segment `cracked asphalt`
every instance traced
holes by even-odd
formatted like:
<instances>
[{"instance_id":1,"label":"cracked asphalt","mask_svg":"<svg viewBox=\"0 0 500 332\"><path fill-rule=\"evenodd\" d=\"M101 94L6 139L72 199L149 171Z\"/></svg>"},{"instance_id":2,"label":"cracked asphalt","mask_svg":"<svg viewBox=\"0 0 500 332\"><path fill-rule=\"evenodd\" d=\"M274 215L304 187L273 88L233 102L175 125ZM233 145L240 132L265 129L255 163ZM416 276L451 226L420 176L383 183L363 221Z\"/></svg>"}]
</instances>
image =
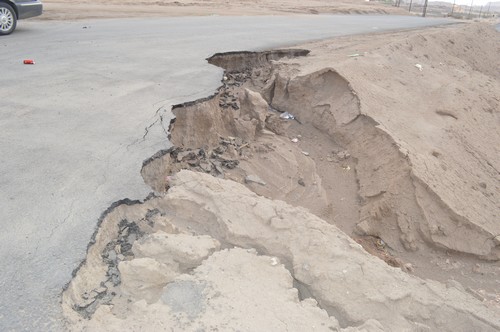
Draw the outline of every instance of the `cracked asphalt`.
<instances>
[{"instance_id":1,"label":"cracked asphalt","mask_svg":"<svg viewBox=\"0 0 500 332\"><path fill-rule=\"evenodd\" d=\"M59 299L63 286L71 279L71 273L85 256L86 248L101 213L114 202L123 198L138 199L146 197L150 190L143 182L140 172L142 161L161 149L169 147L166 132L171 117L170 106L212 94L219 84L222 71L203 60L216 52L273 48L340 35L425 26L451 22L446 20L391 16L322 16L206 17L102 20L69 22L20 21L16 33L0 38L0 267L0 331L55 331L64 329ZM35 59L36 65L22 65L23 59Z\"/></svg>"}]
</instances>

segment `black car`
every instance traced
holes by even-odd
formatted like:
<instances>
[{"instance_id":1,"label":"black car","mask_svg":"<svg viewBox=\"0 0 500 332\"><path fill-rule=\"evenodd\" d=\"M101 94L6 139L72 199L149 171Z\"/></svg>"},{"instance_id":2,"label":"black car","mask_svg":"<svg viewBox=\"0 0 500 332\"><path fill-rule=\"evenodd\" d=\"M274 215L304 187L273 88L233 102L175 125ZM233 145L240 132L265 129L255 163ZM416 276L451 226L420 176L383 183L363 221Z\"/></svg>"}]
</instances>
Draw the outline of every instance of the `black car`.
<instances>
[{"instance_id":1,"label":"black car","mask_svg":"<svg viewBox=\"0 0 500 332\"><path fill-rule=\"evenodd\" d=\"M17 20L22 19L38 16L42 14L43 6L40 0L0 0L0 35L7 35L13 32L16 28Z\"/></svg>"}]
</instances>

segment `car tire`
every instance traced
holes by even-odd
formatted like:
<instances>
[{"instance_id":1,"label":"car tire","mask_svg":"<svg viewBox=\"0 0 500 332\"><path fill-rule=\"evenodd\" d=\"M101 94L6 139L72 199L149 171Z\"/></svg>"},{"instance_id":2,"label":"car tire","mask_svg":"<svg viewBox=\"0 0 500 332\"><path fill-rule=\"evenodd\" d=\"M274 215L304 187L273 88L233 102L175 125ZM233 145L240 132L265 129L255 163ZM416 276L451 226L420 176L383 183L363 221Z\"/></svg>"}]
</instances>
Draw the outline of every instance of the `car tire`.
<instances>
[{"instance_id":1,"label":"car tire","mask_svg":"<svg viewBox=\"0 0 500 332\"><path fill-rule=\"evenodd\" d=\"M7 35L11 33L15 30L17 22L17 19L16 14L12 7L6 3L0 2L0 35Z\"/></svg>"}]
</instances>

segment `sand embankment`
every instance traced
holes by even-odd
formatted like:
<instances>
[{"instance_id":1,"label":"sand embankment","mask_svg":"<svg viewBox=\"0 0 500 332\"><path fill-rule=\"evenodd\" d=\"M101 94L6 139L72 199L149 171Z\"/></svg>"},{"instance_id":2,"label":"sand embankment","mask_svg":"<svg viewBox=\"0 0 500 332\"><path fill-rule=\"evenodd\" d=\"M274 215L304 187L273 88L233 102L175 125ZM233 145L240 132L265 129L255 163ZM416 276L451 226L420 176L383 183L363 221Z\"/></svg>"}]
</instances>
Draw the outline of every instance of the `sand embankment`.
<instances>
[{"instance_id":1,"label":"sand embankment","mask_svg":"<svg viewBox=\"0 0 500 332\"><path fill-rule=\"evenodd\" d=\"M347 37L306 45L299 49L255 53L242 52L213 55L208 62L226 69L219 91L209 98L173 107L176 118L169 129L174 148L160 152L143 163L142 176L155 192L143 202L124 202L113 207L104 214L84 262L63 294L63 307L72 329L144 329L203 330L216 328L227 330L387 330L492 331L500 329L498 302L500 227L498 223L499 165L500 35L489 25L473 24L406 32ZM283 119L283 112L290 112L296 119Z\"/></svg>"}]
</instances>

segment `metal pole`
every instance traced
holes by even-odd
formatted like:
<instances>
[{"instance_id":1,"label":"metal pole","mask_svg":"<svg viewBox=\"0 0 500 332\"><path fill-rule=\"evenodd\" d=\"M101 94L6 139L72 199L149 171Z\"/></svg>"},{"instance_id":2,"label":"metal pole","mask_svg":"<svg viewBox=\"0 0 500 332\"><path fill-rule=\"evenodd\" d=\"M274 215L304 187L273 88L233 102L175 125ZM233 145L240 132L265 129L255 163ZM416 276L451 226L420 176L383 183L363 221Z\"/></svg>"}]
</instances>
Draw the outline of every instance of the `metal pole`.
<instances>
[{"instance_id":1,"label":"metal pole","mask_svg":"<svg viewBox=\"0 0 500 332\"><path fill-rule=\"evenodd\" d=\"M425 0L423 11L422 17L426 17L427 6L428 4L428 0Z\"/></svg>"},{"instance_id":2,"label":"metal pole","mask_svg":"<svg viewBox=\"0 0 500 332\"><path fill-rule=\"evenodd\" d=\"M471 15L473 4L473 0L471 2L471 4L469 12L469 16L468 14L470 20L471 17Z\"/></svg>"},{"instance_id":3,"label":"metal pole","mask_svg":"<svg viewBox=\"0 0 500 332\"><path fill-rule=\"evenodd\" d=\"M454 11L455 4L455 0L454 0L451 13L451 17L453 15Z\"/></svg>"},{"instance_id":4,"label":"metal pole","mask_svg":"<svg viewBox=\"0 0 500 332\"><path fill-rule=\"evenodd\" d=\"M414 0L410 0L409 11L410 13L411 11L412 5L412 1Z\"/></svg>"}]
</instances>

